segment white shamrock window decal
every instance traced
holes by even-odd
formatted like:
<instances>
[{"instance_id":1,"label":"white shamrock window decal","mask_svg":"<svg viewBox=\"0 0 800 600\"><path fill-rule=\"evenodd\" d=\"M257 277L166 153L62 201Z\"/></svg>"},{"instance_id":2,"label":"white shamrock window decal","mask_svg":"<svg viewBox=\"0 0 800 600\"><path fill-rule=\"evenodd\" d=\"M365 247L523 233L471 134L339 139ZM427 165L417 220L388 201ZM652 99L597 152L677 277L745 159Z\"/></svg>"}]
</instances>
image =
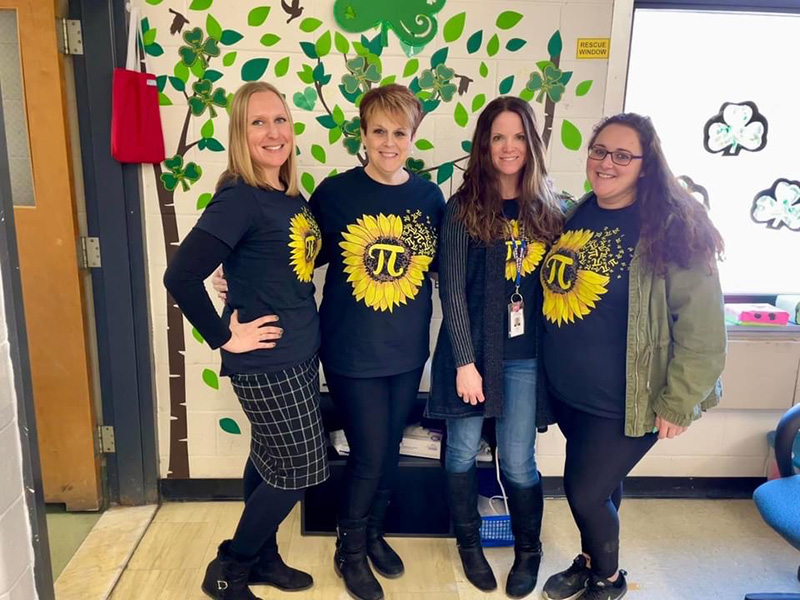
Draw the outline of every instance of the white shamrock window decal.
<instances>
[{"instance_id":1,"label":"white shamrock window decal","mask_svg":"<svg viewBox=\"0 0 800 600\"><path fill-rule=\"evenodd\" d=\"M771 188L758 193L753 202L751 213L751 217L755 222L763 224L772 229L778 229L785 227L793 231L800 231L800 182L783 179L777 179Z\"/></svg>"},{"instance_id":2,"label":"white shamrock window decal","mask_svg":"<svg viewBox=\"0 0 800 600\"><path fill-rule=\"evenodd\" d=\"M718 114L707 121L704 132L704 148L711 153L720 153L724 156L737 156L742 148L754 152L759 151L765 147L767 142L767 131L768 127L766 118L760 114L755 103L749 101L738 104L727 102L722 105Z\"/></svg>"},{"instance_id":3,"label":"white shamrock window decal","mask_svg":"<svg viewBox=\"0 0 800 600\"><path fill-rule=\"evenodd\" d=\"M705 187L694 182L692 178L686 175L682 175L676 178L679 183L689 194L706 207L706 209L710 210L710 200L708 192Z\"/></svg>"}]
</instances>

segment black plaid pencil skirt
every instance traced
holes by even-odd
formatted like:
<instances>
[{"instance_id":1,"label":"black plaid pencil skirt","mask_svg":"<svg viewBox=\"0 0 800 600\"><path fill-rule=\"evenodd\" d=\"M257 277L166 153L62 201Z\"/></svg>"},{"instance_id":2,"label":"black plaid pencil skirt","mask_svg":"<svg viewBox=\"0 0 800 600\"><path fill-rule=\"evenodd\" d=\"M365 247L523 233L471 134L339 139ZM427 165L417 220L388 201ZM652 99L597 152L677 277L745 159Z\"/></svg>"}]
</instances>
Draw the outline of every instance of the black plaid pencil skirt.
<instances>
[{"instance_id":1,"label":"black plaid pencil skirt","mask_svg":"<svg viewBox=\"0 0 800 600\"><path fill-rule=\"evenodd\" d=\"M235 374L231 376L232 386L251 425L251 436L250 459L265 482L279 489L293 490L305 488L324 482L329 476L329 471L319 403L318 358L314 357L294 367L273 373L263 374Z\"/></svg>"}]
</instances>

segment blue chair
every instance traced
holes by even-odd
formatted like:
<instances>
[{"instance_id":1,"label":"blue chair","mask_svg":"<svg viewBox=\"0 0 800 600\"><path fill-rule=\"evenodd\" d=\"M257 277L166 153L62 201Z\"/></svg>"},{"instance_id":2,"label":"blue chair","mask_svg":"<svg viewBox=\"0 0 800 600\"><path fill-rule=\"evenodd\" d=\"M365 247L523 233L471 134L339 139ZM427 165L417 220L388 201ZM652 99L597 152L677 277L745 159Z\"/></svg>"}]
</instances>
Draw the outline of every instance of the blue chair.
<instances>
[{"instance_id":1,"label":"blue chair","mask_svg":"<svg viewBox=\"0 0 800 600\"><path fill-rule=\"evenodd\" d=\"M775 437L775 456L781 477L763 484L756 489L753 496L756 505L764 521L792 545L800 551L800 475L795 474L792 453L794 442L800 428L800 403L785 413L778 425ZM764 594L747 594L744 600L800 600L800 593ZM800 582L800 567L796 576Z\"/></svg>"}]
</instances>

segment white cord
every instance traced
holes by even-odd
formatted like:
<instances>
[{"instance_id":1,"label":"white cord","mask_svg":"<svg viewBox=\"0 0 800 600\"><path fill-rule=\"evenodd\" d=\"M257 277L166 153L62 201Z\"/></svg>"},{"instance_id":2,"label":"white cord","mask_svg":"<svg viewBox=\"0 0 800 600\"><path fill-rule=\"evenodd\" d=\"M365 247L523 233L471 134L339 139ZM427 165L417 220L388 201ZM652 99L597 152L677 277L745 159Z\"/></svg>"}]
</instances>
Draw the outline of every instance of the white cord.
<instances>
[{"instance_id":1,"label":"white cord","mask_svg":"<svg viewBox=\"0 0 800 600\"><path fill-rule=\"evenodd\" d=\"M506 515L510 515L508 504L507 495L504 487L501 481L500 471L500 467L499 446L495 451L496 478L501 490L504 504L505 505ZM493 500L496 497L492 497Z\"/></svg>"}]
</instances>

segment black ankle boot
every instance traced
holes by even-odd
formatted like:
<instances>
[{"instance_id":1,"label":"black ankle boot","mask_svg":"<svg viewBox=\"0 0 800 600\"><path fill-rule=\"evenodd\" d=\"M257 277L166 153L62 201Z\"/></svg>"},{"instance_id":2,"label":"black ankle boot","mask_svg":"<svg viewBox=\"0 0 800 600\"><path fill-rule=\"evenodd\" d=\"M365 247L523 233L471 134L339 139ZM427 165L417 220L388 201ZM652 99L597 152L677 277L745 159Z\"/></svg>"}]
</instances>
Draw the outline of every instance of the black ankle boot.
<instances>
[{"instance_id":1,"label":"black ankle boot","mask_svg":"<svg viewBox=\"0 0 800 600\"><path fill-rule=\"evenodd\" d=\"M367 553L372 563L373 568L386 577L392 578L401 576L404 571L404 566L401 558L389 545L384 538L384 522L388 507L391 494L391 490L377 490L372 503L368 519L366 535L366 545Z\"/></svg>"},{"instance_id":2,"label":"black ankle boot","mask_svg":"<svg viewBox=\"0 0 800 600\"><path fill-rule=\"evenodd\" d=\"M367 518L362 519L340 519L338 526L338 535L334 560L334 566L338 575L343 578L347 591L358 600L380 600L384 598L383 591L379 583L372 572L367 561L366 552L366 534Z\"/></svg>"},{"instance_id":3,"label":"black ankle boot","mask_svg":"<svg viewBox=\"0 0 800 600\"><path fill-rule=\"evenodd\" d=\"M266 585L275 587L283 591L290 592L306 590L313 586L313 578L309 574L286 565L279 554L277 545L276 534L273 534L267 541L259 554L258 561L251 570L248 581L250 585Z\"/></svg>"},{"instance_id":4,"label":"black ankle boot","mask_svg":"<svg viewBox=\"0 0 800 600\"><path fill-rule=\"evenodd\" d=\"M216 600L261 600L248 589L248 577L251 569L257 560L257 558L247 561L239 560L231 556L229 549L230 540L225 540L219 547L217 557L208 565L202 586L202 591L210 597Z\"/></svg>"},{"instance_id":5,"label":"black ankle boot","mask_svg":"<svg viewBox=\"0 0 800 600\"><path fill-rule=\"evenodd\" d=\"M483 591L491 591L497 588L497 582L489 564L484 555L480 538L480 529L481 519L477 509L477 474L474 466L470 471L463 473L446 473L448 497L459 553L464 571L467 578L474 586Z\"/></svg>"},{"instance_id":6,"label":"black ankle boot","mask_svg":"<svg viewBox=\"0 0 800 600\"><path fill-rule=\"evenodd\" d=\"M523 598L532 592L536 586L540 564L542 559L542 550L540 539L542 521L543 503L541 477L535 486L530 488L518 488L512 484L508 484L506 488L513 532L515 537L515 560L509 573L506 585L506 594L513 598Z\"/></svg>"}]
</instances>

